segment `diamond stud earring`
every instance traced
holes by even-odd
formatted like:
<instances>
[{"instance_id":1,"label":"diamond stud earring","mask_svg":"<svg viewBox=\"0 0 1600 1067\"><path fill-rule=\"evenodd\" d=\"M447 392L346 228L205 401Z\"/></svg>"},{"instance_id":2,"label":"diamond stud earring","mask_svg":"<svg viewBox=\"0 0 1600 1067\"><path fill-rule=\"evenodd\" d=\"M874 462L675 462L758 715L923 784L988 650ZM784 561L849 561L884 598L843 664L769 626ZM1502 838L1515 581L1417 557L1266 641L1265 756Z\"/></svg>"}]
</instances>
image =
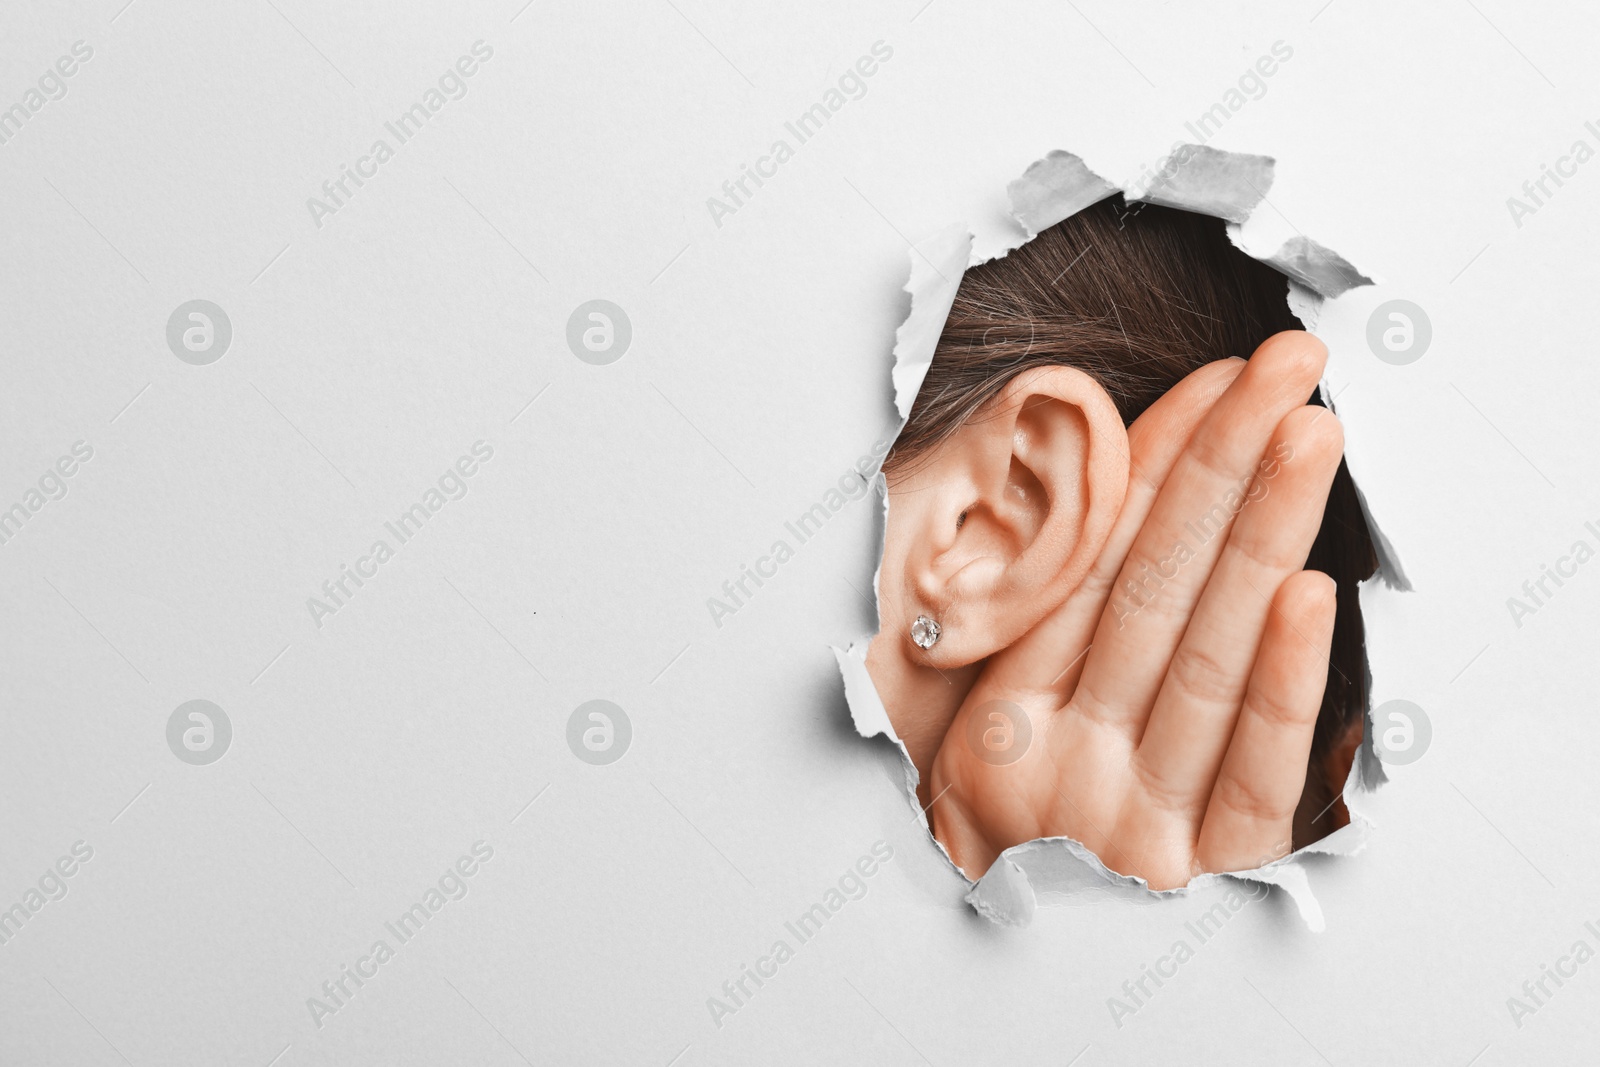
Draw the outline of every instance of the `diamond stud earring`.
<instances>
[{"instance_id":1,"label":"diamond stud earring","mask_svg":"<svg viewBox=\"0 0 1600 1067\"><path fill-rule=\"evenodd\" d=\"M931 649L938 641L943 630L937 621L925 615L919 615L914 621L910 629L911 638L918 647L924 650Z\"/></svg>"}]
</instances>

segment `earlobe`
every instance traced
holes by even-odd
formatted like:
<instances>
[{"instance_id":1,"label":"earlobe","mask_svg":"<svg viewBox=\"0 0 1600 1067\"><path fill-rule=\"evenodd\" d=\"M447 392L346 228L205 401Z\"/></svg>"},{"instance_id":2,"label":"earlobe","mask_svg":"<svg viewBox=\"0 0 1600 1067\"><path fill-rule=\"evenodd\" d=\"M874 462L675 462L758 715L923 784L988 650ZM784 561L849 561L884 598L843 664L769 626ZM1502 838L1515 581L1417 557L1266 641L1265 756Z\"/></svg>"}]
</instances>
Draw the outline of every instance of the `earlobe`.
<instances>
[{"instance_id":1,"label":"earlobe","mask_svg":"<svg viewBox=\"0 0 1600 1067\"><path fill-rule=\"evenodd\" d=\"M1075 368L1052 366L1025 371L968 419L919 470L895 486L891 507L911 512L895 523L905 538L907 620L923 613L939 623L939 641L926 647L907 636L909 652L941 669L976 662L1011 644L1055 607L1084 580L1114 526L1128 482L1128 434L1110 397L1094 379Z\"/></svg>"}]
</instances>

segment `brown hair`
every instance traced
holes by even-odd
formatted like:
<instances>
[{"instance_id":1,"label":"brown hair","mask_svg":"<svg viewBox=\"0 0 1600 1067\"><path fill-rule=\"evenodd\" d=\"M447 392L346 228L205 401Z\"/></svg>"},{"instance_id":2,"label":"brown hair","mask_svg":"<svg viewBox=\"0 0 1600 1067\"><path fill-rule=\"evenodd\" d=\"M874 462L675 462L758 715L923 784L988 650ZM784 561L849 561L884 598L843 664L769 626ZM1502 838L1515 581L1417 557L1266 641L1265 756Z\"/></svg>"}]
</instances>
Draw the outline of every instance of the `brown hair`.
<instances>
[{"instance_id":1,"label":"brown hair","mask_svg":"<svg viewBox=\"0 0 1600 1067\"><path fill-rule=\"evenodd\" d=\"M970 269L963 278L907 424L885 462L886 472L901 472L941 443L1022 370L1055 363L1079 368L1100 381L1128 424L1184 377L1207 362L1245 356L1276 332L1304 328L1288 308L1286 277L1233 247L1220 219L1152 205L1127 205L1119 194L1072 216L1002 258ZM1349 820L1338 797L1362 732L1368 697L1368 672L1357 584L1374 573L1378 560L1347 465L1341 460L1307 567L1327 573L1337 584L1336 618L1326 687L1295 827L1295 848L1323 836Z\"/></svg>"}]
</instances>

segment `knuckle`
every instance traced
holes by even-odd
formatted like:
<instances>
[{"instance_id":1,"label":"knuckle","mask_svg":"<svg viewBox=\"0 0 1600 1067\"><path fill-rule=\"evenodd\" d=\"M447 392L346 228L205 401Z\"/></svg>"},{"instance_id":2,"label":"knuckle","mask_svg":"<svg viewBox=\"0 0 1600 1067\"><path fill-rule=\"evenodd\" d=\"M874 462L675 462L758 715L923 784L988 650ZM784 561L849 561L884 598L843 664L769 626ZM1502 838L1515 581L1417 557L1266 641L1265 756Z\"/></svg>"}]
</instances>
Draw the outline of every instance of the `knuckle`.
<instances>
[{"instance_id":1,"label":"knuckle","mask_svg":"<svg viewBox=\"0 0 1600 1067\"><path fill-rule=\"evenodd\" d=\"M1251 419L1211 419L1194 435L1187 455L1208 479L1225 484L1239 480L1241 474L1239 458L1259 448L1263 428L1258 426Z\"/></svg>"},{"instance_id":2,"label":"knuckle","mask_svg":"<svg viewBox=\"0 0 1600 1067\"><path fill-rule=\"evenodd\" d=\"M1294 702L1259 690L1253 690L1246 696L1244 713L1253 716L1272 728L1294 728L1303 726L1315 718L1319 708L1314 704L1303 708Z\"/></svg>"},{"instance_id":3,"label":"knuckle","mask_svg":"<svg viewBox=\"0 0 1600 1067\"><path fill-rule=\"evenodd\" d=\"M1175 598L1171 586L1179 573L1169 557L1159 557L1146 545L1136 545L1130 552L1109 591L1108 605L1120 628L1147 609L1154 609L1153 618L1165 618Z\"/></svg>"},{"instance_id":4,"label":"knuckle","mask_svg":"<svg viewBox=\"0 0 1600 1067\"><path fill-rule=\"evenodd\" d=\"M1256 821L1267 822L1279 821L1291 817L1294 809L1294 801L1287 802L1273 790L1263 785L1260 781L1236 775L1224 774L1219 779L1216 786L1216 800L1233 813Z\"/></svg>"},{"instance_id":5,"label":"knuckle","mask_svg":"<svg viewBox=\"0 0 1600 1067\"><path fill-rule=\"evenodd\" d=\"M1236 703L1242 694L1243 680L1239 672L1226 665L1210 652L1195 644L1183 644L1175 653L1168 673L1183 695L1193 700L1209 704Z\"/></svg>"},{"instance_id":6,"label":"knuckle","mask_svg":"<svg viewBox=\"0 0 1600 1067\"><path fill-rule=\"evenodd\" d=\"M1244 524L1235 527L1228 543L1228 551L1235 554L1248 565L1252 584L1257 586L1257 591L1270 598L1276 586L1304 560L1307 548L1291 541L1286 543L1281 529L1263 529Z\"/></svg>"},{"instance_id":7,"label":"knuckle","mask_svg":"<svg viewBox=\"0 0 1600 1067\"><path fill-rule=\"evenodd\" d=\"M1195 797L1187 790L1179 788L1175 783L1164 777L1145 760L1135 754L1131 763L1132 776L1148 803L1158 810L1181 815L1194 816L1197 806Z\"/></svg>"}]
</instances>

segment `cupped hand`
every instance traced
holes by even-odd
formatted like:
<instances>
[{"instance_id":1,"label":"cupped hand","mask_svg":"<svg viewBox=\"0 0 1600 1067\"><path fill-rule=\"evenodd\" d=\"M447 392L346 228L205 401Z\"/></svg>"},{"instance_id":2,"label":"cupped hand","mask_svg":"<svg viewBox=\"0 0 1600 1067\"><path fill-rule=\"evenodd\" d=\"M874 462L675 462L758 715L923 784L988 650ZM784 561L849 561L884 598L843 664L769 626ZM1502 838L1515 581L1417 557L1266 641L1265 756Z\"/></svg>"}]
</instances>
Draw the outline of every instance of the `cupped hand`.
<instances>
[{"instance_id":1,"label":"cupped hand","mask_svg":"<svg viewBox=\"0 0 1600 1067\"><path fill-rule=\"evenodd\" d=\"M1289 331L1267 340L1249 361L1226 360L1195 370L1129 427L1130 482L1124 504L1107 544L1084 583L1025 637L990 658L956 716L934 761L929 788L933 831L968 876L978 878L1004 848L1040 837L1067 835L1087 845L1111 870L1144 878L1153 889L1179 887L1200 873L1251 869L1286 853L1325 683L1335 606L1335 583L1322 573L1304 569L1342 453L1342 430L1330 411L1306 403L1322 373L1327 349L1309 334Z\"/></svg>"}]
</instances>

